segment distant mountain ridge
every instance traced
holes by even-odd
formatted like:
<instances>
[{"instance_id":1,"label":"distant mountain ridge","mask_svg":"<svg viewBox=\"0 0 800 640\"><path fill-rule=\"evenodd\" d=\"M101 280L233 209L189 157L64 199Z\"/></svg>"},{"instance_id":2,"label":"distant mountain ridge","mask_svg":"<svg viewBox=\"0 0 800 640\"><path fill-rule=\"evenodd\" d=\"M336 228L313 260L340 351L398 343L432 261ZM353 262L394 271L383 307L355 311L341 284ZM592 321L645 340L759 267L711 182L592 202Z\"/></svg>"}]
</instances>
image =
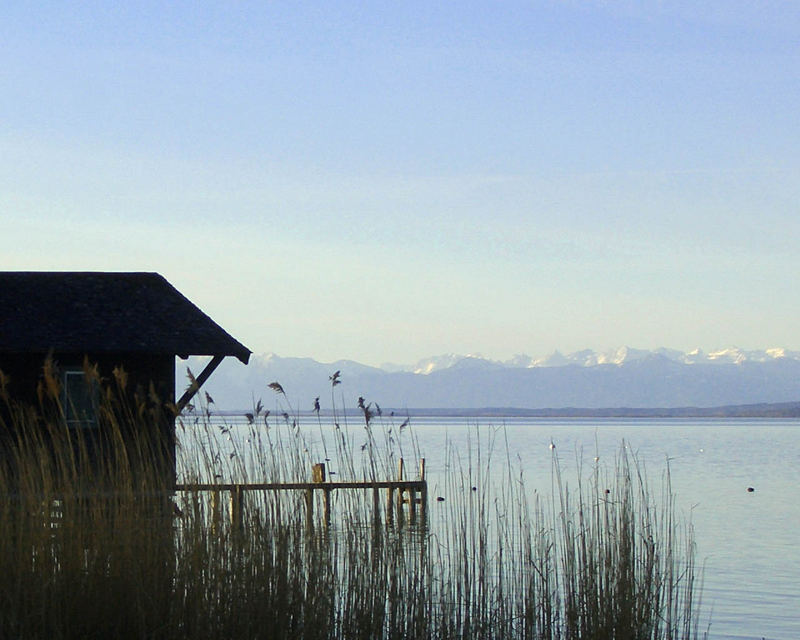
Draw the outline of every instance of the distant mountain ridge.
<instances>
[{"instance_id":1,"label":"distant mountain ridge","mask_svg":"<svg viewBox=\"0 0 800 640\"><path fill-rule=\"evenodd\" d=\"M526 368L564 366L572 364L580 366L595 366L603 364L615 364L620 365L655 356L662 356L670 360L686 364L716 364L752 362L765 362L779 358L788 358L800 361L800 351L793 351L783 348L774 348L759 350L745 350L735 347L706 352L699 348L688 352L664 348L653 350L642 350L625 346L616 349L600 352L588 349L565 354L557 350L547 356L533 357L521 353L505 361L486 359L479 355L446 354L423 359L412 365L383 364L380 368L389 371L403 371L421 374L427 374L461 364L465 361L473 361L511 368Z\"/></svg>"},{"instance_id":2,"label":"distant mountain ridge","mask_svg":"<svg viewBox=\"0 0 800 640\"><path fill-rule=\"evenodd\" d=\"M335 388L335 403L353 407L360 395L384 407L400 409L479 409L489 407L560 410L569 407L592 409L612 407L644 408L715 407L734 405L794 402L800 400L800 352L782 348L743 350L735 347L707 352L698 349L688 352L669 349L643 350L625 347L605 352L586 350L565 354L556 351L542 358L520 354L504 362L473 355L448 354L427 358L412 365L384 365L374 368L347 359L325 364L309 358L280 357L274 354L254 355L248 367L226 359L205 387L221 409L245 409L259 399L269 400L272 393L266 386L275 380L281 383L289 400L297 410L308 410L318 396L323 409L331 405L330 375L339 370L342 383ZM178 390L185 386L187 362L178 367ZM195 374L204 366L202 360L193 358L187 363Z\"/></svg>"}]
</instances>

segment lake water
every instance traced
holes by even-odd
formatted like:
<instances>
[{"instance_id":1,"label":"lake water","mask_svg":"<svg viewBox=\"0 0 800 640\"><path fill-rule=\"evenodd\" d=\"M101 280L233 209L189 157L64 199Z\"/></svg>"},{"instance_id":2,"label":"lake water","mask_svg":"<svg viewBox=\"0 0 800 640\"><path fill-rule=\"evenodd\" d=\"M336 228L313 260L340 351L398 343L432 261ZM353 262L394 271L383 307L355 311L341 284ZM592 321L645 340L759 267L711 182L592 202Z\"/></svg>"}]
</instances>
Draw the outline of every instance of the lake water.
<instances>
[{"instance_id":1,"label":"lake water","mask_svg":"<svg viewBox=\"0 0 800 640\"><path fill-rule=\"evenodd\" d=\"M491 471L498 486L508 477L509 464L515 473L524 472L526 489L547 496L551 490L553 455L557 456L565 479L575 481L580 466L584 475L591 469L595 457L612 468L623 443L644 466L656 493L668 464L679 513L694 524L698 566L704 566L701 629L708 627L710 639L795 639L800 636L800 421L760 419L616 419L426 418L412 418L410 427L400 431L401 419L383 419L381 439L403 449L404 458L411 460L416 449L426 460L432 519L439 495L447 500L449 466L481 456L484 463L491 454ZM320 428L315 416L300 418L301 439L314 455L331 457L330 425ZM254 429L239 420L218 418L217 430L245 450ZM349 417L348 437L357 452L364 437L363 423ZM329 464L330 471L336 468L335 457Z\"/></svg>"}]
</instances>

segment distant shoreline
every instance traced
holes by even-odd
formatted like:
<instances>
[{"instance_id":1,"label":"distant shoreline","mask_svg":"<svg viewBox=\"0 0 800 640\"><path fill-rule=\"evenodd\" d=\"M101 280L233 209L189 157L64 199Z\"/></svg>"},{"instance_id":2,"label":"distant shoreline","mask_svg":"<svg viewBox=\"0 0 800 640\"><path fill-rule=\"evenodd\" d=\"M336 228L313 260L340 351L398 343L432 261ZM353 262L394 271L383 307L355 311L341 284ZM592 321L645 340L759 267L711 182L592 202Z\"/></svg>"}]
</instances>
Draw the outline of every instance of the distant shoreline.
<instances>
[{"instance_id":1,"label":"distant shoreline","mask_svg":"<svg viewBox=\"0 0 800 640\"><path fill-rule=\"evenodd\" d=\"M720 407L640 408L617 407L607 408L555 408L533 409L498 408L468 409L430 409L408 410L409 416L456 417L519 417L542 418L715 418L800 418L800 403L784 403L772 405L740 405Z\"/></svg>"},{"instance_id":2,"label":"distant shoreline","mask_svg":"<svg viewBox=\"0 0 800 640\"><path fill-rule=\"evenodd\" d=\"M714 407L638 408L624 407L590 408L569 407L563 408L541 408L537 409L506 407L464 408L382 408L382 416L406 417L503 418L652 418L800 418L800 401L783 403L765 403ZM214 411L218 415L245 415L248 410ZM360 416L362 412L358 409L348 409L344 412L339 411L337 415ZM326 418L332 417L332 412L324 410L319 415ZM302 416L315 415L312 411L301 411L298 415Z\"/></svg>"}]
</instances>

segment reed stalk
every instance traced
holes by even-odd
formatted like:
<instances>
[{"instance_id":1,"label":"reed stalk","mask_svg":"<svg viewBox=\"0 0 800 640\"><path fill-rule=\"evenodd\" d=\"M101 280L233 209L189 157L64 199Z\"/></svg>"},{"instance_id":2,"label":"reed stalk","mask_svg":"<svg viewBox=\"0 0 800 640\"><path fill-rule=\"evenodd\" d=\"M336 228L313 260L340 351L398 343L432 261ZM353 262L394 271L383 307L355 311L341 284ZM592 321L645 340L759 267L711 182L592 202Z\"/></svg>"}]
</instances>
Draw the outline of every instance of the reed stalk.
<instances>
[{"instance_id":1,"label":"reed stalk","mask_svg":"<svg viewBox=\"0 0 800 640\"><path fill-rule=\"evenodd\" d=\"M370 492L333 492L335 518L329 527L306 522L304 498L299 492L246 492L239 526L229 520L210 493L175 493L163 469L171 462L169 444L154 435L152 412L117 393L104 394L98 414L104 436L99 452L81 431L66 427L56 394L44 393L38 408L23 407L3 397L3 461L0 472L0 637L57 639L99 637L137 638L502 639L609 638L696 639L699 591L691 527L679 520L667 470L656 501L643 470L623 446L612 470L595 465L588 481L580 479L570 488L554 455L552 495L531 492L509 458L496 460L498 431L474 431L469 453L450 451L446 493L449 497L424 526L376 521ZM269 414L259 402L245 422L228 424L207 406L178 418L179 474L183 481L255 482L307 480L311 463L330 456L340 479L369 479L394 473L400 445L415 452L394 418L364 411L364 426L343 423L344 410L337 407L333 425L315 424L320 440L314 441L298 426L297 413L287 406ZM500 486L492 486L496 464L506 471Z\"/></svg>"}]
</instances>

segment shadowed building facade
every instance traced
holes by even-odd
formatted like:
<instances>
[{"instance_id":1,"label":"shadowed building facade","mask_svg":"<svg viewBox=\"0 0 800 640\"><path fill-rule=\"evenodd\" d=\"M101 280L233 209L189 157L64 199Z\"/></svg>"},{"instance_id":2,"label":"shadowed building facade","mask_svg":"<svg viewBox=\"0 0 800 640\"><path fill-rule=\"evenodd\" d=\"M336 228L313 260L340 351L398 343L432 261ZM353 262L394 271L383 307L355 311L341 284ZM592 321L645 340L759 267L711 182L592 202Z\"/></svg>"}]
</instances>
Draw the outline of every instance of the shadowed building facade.
<instances>
[{"instance_id":1,"label":"shadowed building facade","mask_svg":"<svg viewBox=\"0 0 800 640\"><path fill-rule=\"evenodd\" d=\"M166 444L172 468L168 470L174 479L175 417L225 357L232 356L247 364L251 352L219 326L157 273L51 272L0 272L0 370L3 396L17 403L41 407L48 379L52 396L53 379L57 381L61 419L69 429L79 429L90 441L102 435L96 412L98 397L112 387L140 411L145 404L151 418L148 427L153 428L152 437ZM186 358L191 355L211 356L211 360L180 400L175 398L175 357ZM0 415L4 438L13 437L7 406Z\"/></svg>"}]
</instances>

